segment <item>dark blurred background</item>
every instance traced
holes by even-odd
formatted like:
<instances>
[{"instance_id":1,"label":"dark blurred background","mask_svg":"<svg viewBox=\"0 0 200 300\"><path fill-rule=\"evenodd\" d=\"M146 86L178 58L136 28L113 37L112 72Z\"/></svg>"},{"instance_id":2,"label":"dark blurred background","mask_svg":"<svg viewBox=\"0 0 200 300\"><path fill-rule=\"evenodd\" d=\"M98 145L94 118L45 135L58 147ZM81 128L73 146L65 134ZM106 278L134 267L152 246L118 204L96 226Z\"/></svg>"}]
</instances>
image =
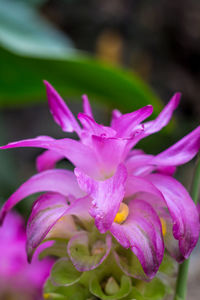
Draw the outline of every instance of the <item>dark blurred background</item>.
<instances>
[{"instance_id":1,"label":"dark blurred background","mask_svg":"<svg viewBox=\"0 0 200 300\"><path fill-rule=\"evenodd\" d=\"M1 144L15 140L43 135L48 135L58 138L65 136L53 121L48 110L42 79L48 79L62 95L74 113L81 110L80 95L87 92L91 100L97 121L108 123L111 109L116 107L124 111L130 111L149 103L153 104L155 108L155 116L168 101L173 94L179 90L182 94L182 100L171 125L161 133L149 138L141 146L149 153L157 153L167 147L193 129L199 124L200 108L200 0L176 0L172 1L162 0L84 0L0 0L0 107L0 140ZM18 149L1 153L0 186L2 203L16 187L35 172L34 162L36 157L42 151L29 149ZM176 175L189 189L191 182L194 166L194 161L179 169ZM31 201L26 200L17 207L26 217L29 213ZM200 280L200 265L193 274L192 284ZM192 286L189 299L199 300L197 290ZM123 73L123 68L128 70L127 74Z\"/></svg>"},{"instance_id":2,"label":"dark blurred background","mask_svg":"<svg viewBox=\"0 0 200 300\"><path fill-rule=\"evenodd\" d=\"M61 132L51 119L46 103L39 100L46 100L45 91L41 81L55 72L55 74L51 82L67 101L74 112L80 111L81 107L79 94L84 93L87 84L89 95L92 90L92 96L91 100L95 100L95 92L89 87L95 84L99 87L95 91L98 95L98 89L102 84L103 77L97 78L94 84L89 77L84 83L76 79L78 72L83 79L90 71L86 64L85 69L71 69L64 65L63 70L53 64L57 58L55 54L51 61L52 67L36 81L42 93L33 92L38 89L32 83L32 66L35 62L34 60L23 74L23 66L28 61L27 56L33 60L36 52L33 46L33 51L29 53L28 45L32 41L27 39L34 30L28 31L28 26L33 26L26 15L23 5L34 10L41 19L57 30L63 39L67 38L70 42L70 47L99 60L107 65L124 67L138 76L149 85L161 102L166 103L176 91L180 91L182 95L182 100L179 108L176 113L176 120L172 128L150 138L144 145L145 150L156 154L198 125L200 113L200 83L200 2L196 0L187 1L183 0L169 1L108 0L30 0L26 1L20 0L0 0L0 17L2 7L4 12L0 22L0 39L2 47L0 51L1 68L0 75L1 82L0 86L1 124L1 137L2 143L43 134L59 137L63 136ZM11 180L17 186L17 181L22 181L29 167L29 162L33 162L35 157L39 150L18 150L12 152L16 155L14 160L10 151L9 162L2 160L3 172L2 197L7 197L13 187L9 188ZM106 99L103 103L100 99L92 103L98 121L108 122L111 109L116 107L126 111L134 110L134 104L126 107L127 96L117 90L118 82L113 81L110 89L115 90L120 99L116 102L109 102L109 93L104 95ZM62 88L67 84L70 77L74 76L72 81L68 85L72 87L74 83L80 87L77 96L77 88L71 92ZM1 27L5 30L6 23L6 33L13 33L8 42L2 34ZM52 45L46 42L46 47L49 51L60 42L52 39ZM39 53L36 64L42 65L44 55ZM24 57L16 66L14 64L18 57ZM10 176L11 168L13 173L17 172L14 176ZM33 171L33 166L31 166L29 176ZM9 14L14 4L12 15ZM20 37L22 31L24 40ZM10 53L20 55L15 57ZM64 74L69 68L69 74ZM39 24L36 31L40 31ZM46 65L41 68L42 73ZM14 164L17 168L14 172ZM104 93L100 90L99 95ZM15 40L11 41L14 35ZM142 100L139 106L143 105Z\"/></svg>"}]
</instances>

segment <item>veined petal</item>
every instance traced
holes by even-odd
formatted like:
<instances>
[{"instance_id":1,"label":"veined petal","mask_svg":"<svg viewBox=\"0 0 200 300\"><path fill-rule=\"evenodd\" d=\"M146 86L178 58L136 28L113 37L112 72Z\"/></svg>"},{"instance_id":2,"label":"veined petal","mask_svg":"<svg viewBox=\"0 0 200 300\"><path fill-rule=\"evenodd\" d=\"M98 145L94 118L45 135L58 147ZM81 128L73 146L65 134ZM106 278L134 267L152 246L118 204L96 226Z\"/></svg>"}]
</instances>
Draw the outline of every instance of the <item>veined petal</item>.
<instances>
[{"instance_id":1,"label":"veined petal","mask_svg":"<svg viewBox=\"0 0 200 300\"><path fill-rule=\"evenodd\" d=\"M8 199L2 207L0 213L0 223L2 223L7 213L18 203L23 199L32 194L45 191L56 192L66 196L70 195L74 195L75 197L79 197L83 196L83 193L78 186L76 179L73 173L69 171L56 169L57 170L48 170L35 175L28 180L19 187Z\"/></svg>"},{"instance_id":2,"label":"veined petal","mask_svg":"<svg viewBox=\"0 0 200 300\"><path fill-rule=\"evenodd\" d=\"M155 187L160 190L163 195L169 210L171 216L173 220L173 232L174 238L179 241L179 247L183 257L188 258L191 252L195 246L198 240L199 236L200 227L199 222L199 217L197 209L193 201L187 191L178 181L171 177L159 174L153 174L147 176L148 180L152 182Z\"/></svg>"},{"instance_id":3,"label":"veined petal","mask_svg":"<svg viewBox=\"0 0 200 300\"><path fill-rule=\"evenodd\" d=\"M90 133L92 135L102 136L101 135L108 137L111 137L116 135L116 131L110 127L104 126L97 123L96 123L94 119L88 115L83 113L79 113L78 115L78 119L79 119L84 129Z\"/></svg>"},{"instance_id":4,"label":"veined petal","mask_svg":"<svg viewBox=\"0 0 200 300\"><path fill-rule=\"evenodd\" d=\"M152 114L153 110L152 106L150 105L148 105L138 110L131 113L125 114L115 119L115 122L113 122L112 127L117 133L117 137L130 137L138 125L144 120Z\"/></svg>"},{"instance_id":5,"label":"veined petal","mask_svg":"<svg viewBox=\"0 0 200 300\"><path fill-rule=\"evenodd\" d=\"M26 245L29 260L31 260L33 254L35 250L39 245L45 238L70 238L73 234L77 232L75 224L71 215L75 215L84 219L90 219L89 212L88 214L89 209L90 199L86 197L78 199L69 205L67 202L67 198L60 194L56 193L47 193L40 196L33 206L31 215L28 221L27 228L27 247Z\"/></svg>"},{"instance_id":6,"label":"veined petal","mask_svg":"<svg viewBox=\"0 0 200 300\"><path fill-rule=\"evenodd\" d=\"M114 236L121 245L126 248L130 248L137 257L141 264L145 273L150 279L154 277L159 267L163 257L164 251L164 245L162 235L162 229L161 225L160 220L154 209L146 202L142 200L135 199L129 202L129 215L125 222L122 224L113 223L110 230ZM142 275L137 273L137 268L135 268L135 274L131 275L139 278Z\"/></svg>"},{"instance_id":7,"label":"veined petal","mask_svg":"<svg viewBox=\"0 0 200 300\"><path fill-rule=\"evenodd\" d=\"M39 172L44 171L49 169L53 169L55 165L58 161L63 159L64 157L65 156L57 152L50 150L46 150L48 151L45 151L40 155L37 157L36 162L37 171Z\"/></svg>"},{"instance_id":8,"label":"veined petal","mask_svg":"<svg viewBox=\"0 0 200 300\"><path fill-rule=\"evenodd\" d=\"M89 100L87 96L87 95L84 94L82 97L83 103L83 110L84 114L85 114L91 117L92 119L93 117L92 111Z\"/></svg>"},{"instance_id":9,"label":"veined petal","mask_svg":"<svg viewBox=\"0 0 200 300\"><path fill-rule=\"evenodd\" d=\"M159 174L160 173L168 175L173 175L176 169L176 167L174 166L160 166L153 163L154 159L154 157L156 156L139 153L137 154L138 153L135 154L130 156L126 159L125 164L129 173L136 176L144 176L149 174L156 170Z\"/></svg>"},{"instance_id":10,"label":"veined petal","mask_svg":"<svg viewBox=\"0 0 200 300\"><path fill-rule=\"evenodd\" d=\"M144 132L145 136L152 134L159 131L168 124L172 116L173 112L177 107L178 106L180 101L181 93L176 93L171 99L168 104L167 104L159 115L155 120L144 123Z\"/></svg>"},{"instance_id":11,"label":"veined petal","mask_svg":"<svg viewBox=\"0 0 200 300\"><path fill-rule=\"evenodd\" d=\"M46 81L44 81L44 83L46 87L48 101L50 110L56 123L61 126L62 130L66 132L71 132L75 131L79 136L80 130L81 130L79 125L72 113L64 101L54 88Z\"/></svg>"},{"instance_id":12,"label":"veined petal","mask_svg":"<svg viewBox=\"0 0 200 300\"><path fill-rule=\"evenodd\" d=\"M99 174L99 166L97 163L97 159L94 153L91 148L84 145L80 142L75 140L69 139L64 139L56 140L50 137L46 136L40 136L33 139L28 139L10 143L4 146L1 146L0 149L6 149L22 147L34 147L48 149L56 152L68 159L76 166L82 168L86 173L90 175L98 178Z\"/></svg>"},{"instance_id":13,"label":"veined petal","mask_svg":"<svg viewBox=\"0 0 200 300\"><path fill-rule=\"evenodd\" d=\"M110 227L118 211L125 192L124 189L125 182L127 175L126 169L123 165L119 165L117 170L114 176L106 180L102 181L96 181L89 177L83 172L79 169L75 169L75 174L77 177L78 182L81 189L88 193L93 199L92 206L90 210L90 214L95 218L95 223L97 227L101 233L105 233Z\"/></svg>"},{"instance_id":14,"label":"veined petal","mask_svg":"<svg viewBox=\"0 0 200 300\"><path fill-rule=\"evenodd\" d=\"M179 141L175 144L166 150L162 152L153 158L152 163L154 163L161 166L177 166L185 163L189 161L197 154L200 149L200 126L198 126L198 127Z\"/></svg>"},{"instance_id":15,"label":"veined petal","mask_svg":"<svg viewBox=\"0 0 200 300\"><path fill-rule=\"evenodd\" d=\"M127 140L118 138L107 138L99 136L92 136L92 145L97 158L98 159L101 170L102 177L108 177L112 176L115 172L118 166L121 162L123 162L125 154L125 149L127 142Z\"/></svg>"}]
</instances>

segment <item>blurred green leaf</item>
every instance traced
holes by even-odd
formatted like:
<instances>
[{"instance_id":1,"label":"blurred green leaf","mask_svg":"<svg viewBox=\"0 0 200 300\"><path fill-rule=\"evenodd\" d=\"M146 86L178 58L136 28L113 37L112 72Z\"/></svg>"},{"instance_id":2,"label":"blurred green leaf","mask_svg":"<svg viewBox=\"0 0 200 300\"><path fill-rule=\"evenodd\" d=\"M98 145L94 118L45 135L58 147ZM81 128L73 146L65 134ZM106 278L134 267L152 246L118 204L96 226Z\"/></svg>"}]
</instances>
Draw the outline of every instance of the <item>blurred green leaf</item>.
<instances>
[{"instance_id":1,"label":"blurred green leaf","mask_svg":"<svg viewBox=\"0 0 200 300\"><path fill-rule=\"evenodd\" d=\"M28 57L22 57L8 52L0 48L0 63L1 67L0 78L0 106L10 106L22 104L27 104L46 99L45 90L41 80L45 79L52 83L62 96L75 97L79 97L86 92L91 100L95 100L103 102L112 107L116 107L124 111L130 111L141 107L148 104L154 105L154 110L155 116L160 110L162 106L160 101L148 86L141 81L138 77L131 73L118 68L112 67L101 63L91 58L82 56L70 57L63 60L40 59Z\"/></svg>"},{"instance_id":2,"label":"blurred green leaf","mask_svg":"<svg viewBox=\"0 0 200 300\"><path fill-rule=\"evenodd\" d=\"M151 282L146 282L148 283L142 282L141 283L140 289L142 286L142 293L145 299L148 300L160 300L164 299L164 295L165 296L167 292L167 288L163 282L159 279L155 277Z\"/></svg>"},{"instance_id":3,"label":"blurred green leaf","mask_svg":"<svg viewBox=\"0 0 200 300\"><path fill-rule=\"evenodd\" d=\"M110 104L110 106L119 108L126 112L148 104L154 105L154 111L157 112L161 109L161 102L147 85L143 82L134 74L121 69L104 64L75 50L70 40L41 17L35 6L30 4L36 1L28 1L0 0L0 44L10 52L0 49L0 63L1 67L0 78L0 105L10 106L38 101L45 98L44 88L41 81L45 79L51 82L63 96L80 97L81 94L87 93L91 99L98 100Z\"/></svg>"},{"instance_id":4,"label":"blurred green leaf","mask_svg":"<svg viewBox=\"0 0 200 300\"><path fill-rule=\"evenodd\" d=\"M30 4L37 1L26 1L0 0L0 43L5 47L11 50L22 55L28 55L42 57L64 57L68 53L74 52L76 50L72 50L73 46L72 42L66 36L56 29L49 23L42 18L37 11L37 10Z\"/></svg>"},{"instance_id":5,"label":"blurred green leaf","mask_svg":"<svg viewBox=\"0 0 200 300\"><path fill-rule=\"evenodd\" d=\"M71 286L66 287L62 286L63 287L57 287L52 284L49 278L47 280L44 286L44 299L58 299L77 300L84 300L89 298L91 294L89 292L84 286L79 284L75 284Z\"/></svg>"},{"instance_id":6,"label":"blurred green leaf","mask_svg":"<svg viewBox=\"0 0 200 300\"><path fill-rule=\"evenodd\" d=\"M53 267L51 271L51 282L57 286L68 286L73 284L77 282L80 278L82 274L81 272L77 271L71 262L68 258L62 258L58 260L57 260Z\"/></svg>"}]
</instances>

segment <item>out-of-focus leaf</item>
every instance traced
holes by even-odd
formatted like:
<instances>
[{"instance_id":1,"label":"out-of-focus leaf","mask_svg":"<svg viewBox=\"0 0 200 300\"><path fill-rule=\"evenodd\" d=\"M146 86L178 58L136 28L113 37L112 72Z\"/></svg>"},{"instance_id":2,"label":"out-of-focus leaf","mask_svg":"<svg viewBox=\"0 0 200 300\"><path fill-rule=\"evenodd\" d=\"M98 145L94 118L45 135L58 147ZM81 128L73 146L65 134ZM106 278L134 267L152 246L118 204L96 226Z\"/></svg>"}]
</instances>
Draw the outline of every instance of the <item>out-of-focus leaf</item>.
<instances>
[{"instance_id":1,"label":"out-of-focus leaf","mask_svg":"<svg viewBox=\"0 0 200 300\"><path fill-rule=\"evenodd\" d=\"M71 262L68 258L62 258L58 260L57 260L53 267L51 271L51 280L54 285L59 286L68 286L72 285L77 282L80 278L82 274L81 272L77 271Z\"/></svg>"},{"instance_id":2,"label":"out-of-focus leaf","mask_svg":"<svg viewBox=\"0 0 200 300\"><path fill-rule=\"evenodd\" d=\"M44 3L48 1L49 0L20 0L20 1L28 3L35 6L40 6L44 4Z\"/></svg>"},{"instance_id":3,"label":"out-of-focus leaf","mask_svg":"<svg viewBox=\"0 0 200 300\"><path fill-rule=\"evenodd\" d=\"M34 3L40 1L28 1L0 0L0 44L14 52L23 55L28 55L42 57L49 57L56 58L65 57L69 53L74 52L72 42L63 34L57 30L40 16L37 11L34 7L30 2Z\"/></svg>"},{"instance_id":4,"label":"out-of-focus leaf","mask_svg":"<svg viewBox=\"0 0 200 300\"><path fill-rule=\"evenodd\" d=\"M80 97L85 92L91 100L97 100L105 103L111 107L116 107L124 111L130 111L141 107L148 104L153 104L155 116L160 110L162 105L160 101L148 86L141 81L136 75L118 68L112 67L101 63L91 58L82 56L71 57L61 60L40 59L28 57L23 57L15 55L0 48L0 63L1 67L0 76L0 106L10 106L22 104L27 104L46 99L45 90L41 80L45 79L50 81L62 96L75 97Z\"/></svg>"},{"instance_id":5,"label":"out-of-focus leaf","mask_svg":"<svg viewBox=\"0 0 200 300\"><path fill-rule=\"evenodd\" d=\"M37 0L22 1L6 0L0 0L0 44L5 48L14 54L9 53L2 49L0 51L0 63L1 67L0 78L0 105L10 105L29 102L45 98L42 82L43 79L49 80L61 93L64 96L79 96L83 93L87 93L92 98L109 103L114 107L129 111L148 104L153 104L156 112L160 109L161 105L158 99L149 87L145 84L135 75L118 68L112 67L101 63L75 50L70 40L41 17L33 3Z\"/></svg>"},{"instance_id":6,"label":"out-of-focus leaf","mask_svg":"<svg viewBox=\"0 0 200 300\"><path fill-rule=\"evenodd\" d=\"M50 299L54 300L55 299L80 300L84 300L89 298L91 294L89 292L83 285L78 284L78 283L71 286L65 287L66 286L58 287L54 286L48 278L44 286L44 299Z\"/></svg>"}]
</instances>

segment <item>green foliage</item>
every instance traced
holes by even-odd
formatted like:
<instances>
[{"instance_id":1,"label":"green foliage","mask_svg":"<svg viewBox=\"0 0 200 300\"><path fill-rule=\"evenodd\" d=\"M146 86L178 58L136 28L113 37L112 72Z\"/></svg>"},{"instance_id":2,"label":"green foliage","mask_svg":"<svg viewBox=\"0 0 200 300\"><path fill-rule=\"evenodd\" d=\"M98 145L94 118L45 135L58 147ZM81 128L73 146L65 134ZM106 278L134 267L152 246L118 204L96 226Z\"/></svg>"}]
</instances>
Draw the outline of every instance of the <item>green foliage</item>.
<instances>
[{"instance_id":1,"label":"green foliage","mask_svg":"<svg viewBox=\"0 0 200 300\"><path fill-rule=\"evenodd\" d=\"M22 55L29 55L31 56L59 58L65 56L69 52L71 52L73 46L71 41L57 30L50 24L41 17L37 11L32 4L39 2L37 1L22 1L4 0L0 0L0 41L3 46L10 50Z\"/></svg>"},{"instance_id":2,"label":"green foliage","mask_svg":"<svg viewBox=\"0 0 200 300\"><path fill-rule=\"evenodd\" d=\"M54 285L61 286L67 286L72 285L78 281L79 281L80 278L82 274L81 272L77 271L68 258L62 258L58 260L57 260L53 267L51 271L51 281L52 281Z\"/></svg>"},{"instance_id":3,"label":"green foliage","mask_svg":"<svg viewBox=\"0 0 200 300\"><path fill-rule=\"evenodd\" d=\"M78 56L61 60L39 59L31 57L21 57L10 53L2 49L0 51L0 62L2 70L0 73L0 106L10 106L22 104L28 104L32 102L40 101L46 99L45 90L41 80L45 79L52 83L62 96L75 97L80 97L84 93L88 94L90 99L99 101L105 103L111 107L116 107L124 111L130 111L141 107L150 103L154 105L154 112L157 114L161 107L160 102L148 87L134 75L120 69L105 65L91 58Z\"/></svg>"},{"instance_id":4,"label":"green foliage","mask_svg":"<svg viewBox=\"0 0 200 300\"><path fill-rule=\"evenodd\" d=\"M40 252L39 257L39 259L43 259L44 257L49 256L63 257L67 256L67 242L62 240L57 240L55 241L54 241L53 245L44 249L44 250Z\"/></svg>"},{"instance_id":5,"label":"green foliage","mask_svg":"<svg viewBox=\"0 0 200 300\"><path fill-rule=\"evenodd\" d=\"M79 284L78 283L71 286L66 287L62 286L63 287L57 287L52 284L50 280L47 280L44 287L44 299L54 300L58 299L77 300L85 300L89 298L90 296L89 292L83 285Z\"/></svg>"},{"instance_id":6,"label":"green foliage","mask_svg":"<svg viewBox=\"0 0 200 300\"><path fill-rule=\"evenodd\" d=\"M135 75L122 69L109 66L101 63L87 55L79 52L74 49L72 43L68 37L57 30L45 20L41 16L36 9L37 5L32 5L42 2L38 0L21 1L3 0L0 3L0 41L2 46L11 52L0 49L0 62L1 66L0 79L0 106L11 106L21 104L26 104L45 99L45 91L42 82L43 79L49 80L58 90L63 96L76 97L80 97L82 93L87 93L91 99L97 100L105 103L113 107L117 107L125 111L129 111L148 104L153 104L157 113L161 107L160 100L156 97L152 90Z\"/></svg>"},{"instance_id":7,"label":"green foliage","mask_svg":"<svg viewBox=\"0 0 200 300\"><path fill-rule=\"evenodd\" d=\"M101 286L97 278L98 277L94 277L90 283L90 292L98 297L103 300L114 300L121 299L129 294L131 290L131 281L129 277L123 275L121 278L121 280L119 288L117 292L111 295L108 295L103 291Z\"/></svg>"},{"instance_id":8,"label":"green foliage","mask_svg":"<svg viewBox=\"0 0 200 300\"><path fill-rule=\"evenodd\" d=\"M146 300L160 300L164 299L164 295L165 296L167 291L167 287L165 285L159 278L155 277L152 281L148 282L140 282L138 287L142 294L145 299Z\"/></svg>"}]
</instances>

